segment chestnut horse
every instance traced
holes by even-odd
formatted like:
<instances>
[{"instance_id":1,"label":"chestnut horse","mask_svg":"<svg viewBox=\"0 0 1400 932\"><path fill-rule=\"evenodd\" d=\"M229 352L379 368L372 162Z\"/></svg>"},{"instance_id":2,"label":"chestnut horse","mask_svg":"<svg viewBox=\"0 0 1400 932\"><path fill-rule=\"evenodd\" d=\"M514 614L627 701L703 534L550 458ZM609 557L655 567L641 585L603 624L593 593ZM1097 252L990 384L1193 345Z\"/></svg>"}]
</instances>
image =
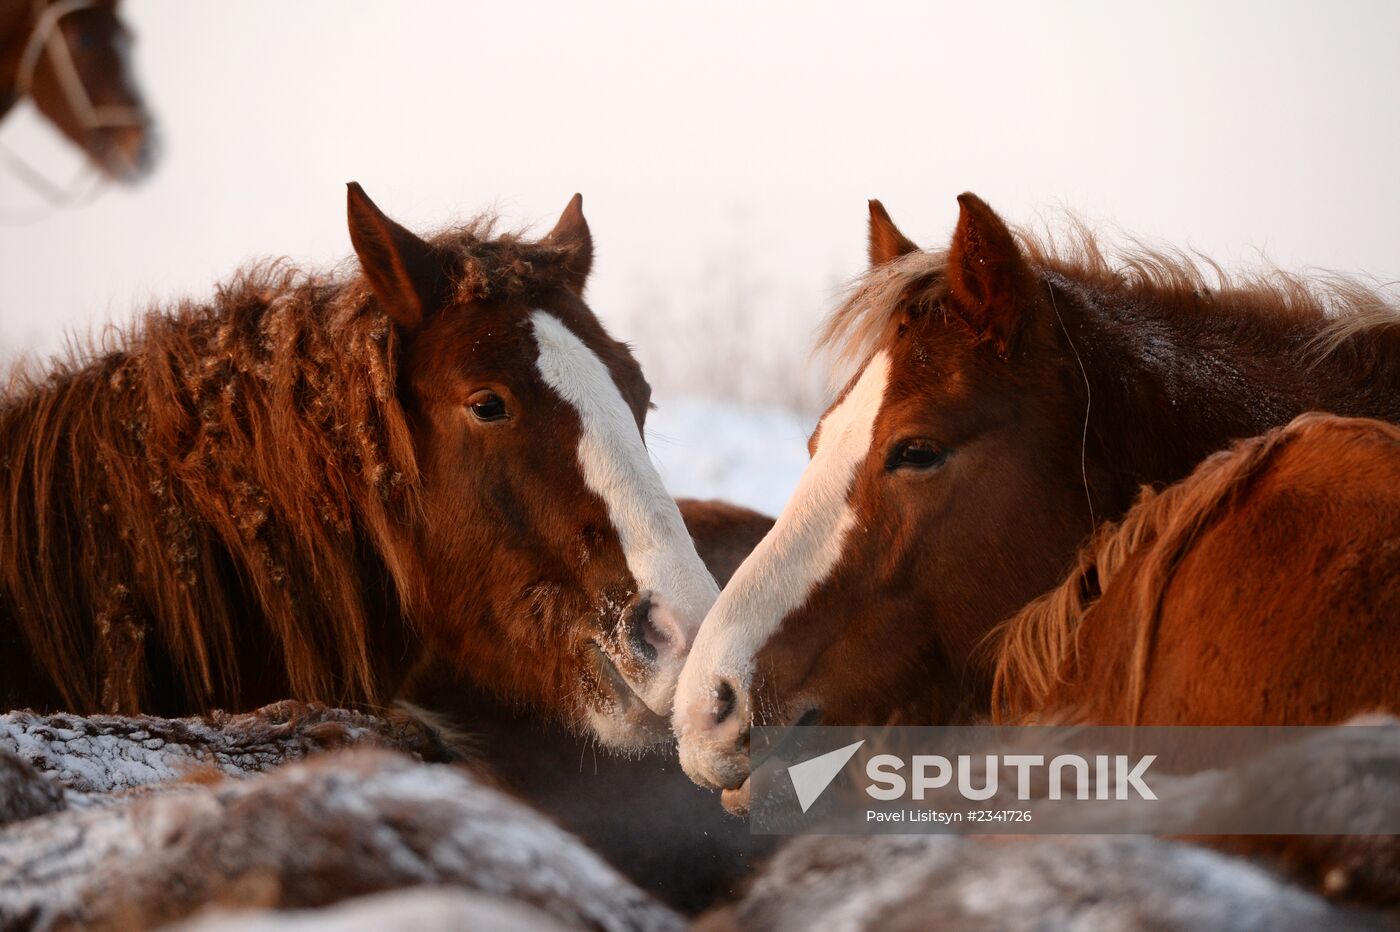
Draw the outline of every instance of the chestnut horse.
<instances>
[{"instance_id":1,"label":"chestnut horse","mask_svg":"<svg viewBox=\"0 0 1400 932\"><path fill-rule=\"evenodd\" d=\"M1102 527L1067 580L1014 615L998 638L992 714L1002 723L1034 720L1094 724L1326 724L1400 701L1400 428L1382 422L1310 414L1207 459L1187 478L1159 493L1147 490L1121 523Z\"/></svg>"},{"instance_id":2,"label":"chestnut horse","mask_svg":"<svg viewBox=\"0 0 1400 932\"><path fill-rule=\"evenodd\" d=\"M146 175L153 166L156 152L153 123L132 77L129 59L130 34L116 12L117 0L0 0L0 118L25 97L66 137L85 152L93 164L114 180L135 181Z\"/></svg>"},{"instance_id":3,"label":"chestnut horse","mask_svg":"<svg viewBox=\"0 0 1400 932\"><path fill-rule=\"evenodd\" d=\"M264 267L220 288L213 302L156 313L106 351L60 368L44 379L20 379L0 406L0 696L5 706L177 714L214 708L250 709L284 697L357 705L387 703L425 648L486 691L582 726L606 744L634 746L664 740L675 682L695 629L718 593L642 443L650 389L628 348L608 335L582 298L593 246L577 195L542 241L492 235L480 220L425 241L387 218L354 183L348 194L349 232L363 273L334 278Z\"/></svg>"},{"instance_id":4,"label":"chestnut horse","mask_svg":"<svg viewBox=\"0 0 1400 932\"><path fill-rule=\"evenodd\" d=\"M1400 315L1376 293L1350 282L1317 283L1286 275L1211 285L1194 263L1173 255L1140 251L1115 264L1086 234L1076 250L1062 254L1012 230L980 199L966 193L949 249L923 252L899 232L877 201L870 204L870 269L826 326L824 341L859 367L811 437L812 460L775 527L738 571L708 617L682 676L674 719L686 771L704 785L735 788L748 776L746 748L749 723L948 723L989 714L991 670L977 649L995 625L1065 577L1078 547L1099 522L1122 516L1142 485L1174 483L1209 454L1314 409L1400 421Z\"/></svg>"}]
</instances>

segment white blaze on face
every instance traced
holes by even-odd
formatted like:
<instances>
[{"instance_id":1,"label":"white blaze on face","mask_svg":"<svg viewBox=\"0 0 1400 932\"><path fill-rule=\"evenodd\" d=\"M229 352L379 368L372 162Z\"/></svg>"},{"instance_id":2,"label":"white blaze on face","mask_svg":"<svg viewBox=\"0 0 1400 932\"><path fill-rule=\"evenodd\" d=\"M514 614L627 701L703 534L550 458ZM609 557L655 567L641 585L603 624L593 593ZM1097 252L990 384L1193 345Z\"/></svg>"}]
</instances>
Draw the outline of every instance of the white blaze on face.
<instances>
[{"instance_id":1,"label":"white blaze on face","mask_svg":"<svg viewBox=\"0 0 1400 932\"><path fill-rule=\"evenodd\" d=\"M718 587L697 554L677 506L653 467L633 414L601 359L555 316L540 310L530 314L539 353L537 365L546 383L577 411L582 427L577 454L586 486L603 500L640 593L651 595L653 627L669 642L658 646L657 668L647 684L628 683L656 714L669 715L677 675L700 623L718 595Z\"/></svg>"},{"instance_id":2,"label":"white blaze on face","mask_svg":"<svg viewBox=\"0 0 1400 932\"><path fill-rule=\"evenodd\" d=\"M871 448L874 427L888 382L889 357L882 351L873 356L845 398L829 412L821 424L816 451L774 527L737 570L704 622L680 681L674 727L682 739L712 702L715 681L722 676L743 691L750 686L755 657L786 616L801 607L819 584L828 577L840 559L848 533L857 521L848 499L857 470Z\"/></svg>"}]
</instances>

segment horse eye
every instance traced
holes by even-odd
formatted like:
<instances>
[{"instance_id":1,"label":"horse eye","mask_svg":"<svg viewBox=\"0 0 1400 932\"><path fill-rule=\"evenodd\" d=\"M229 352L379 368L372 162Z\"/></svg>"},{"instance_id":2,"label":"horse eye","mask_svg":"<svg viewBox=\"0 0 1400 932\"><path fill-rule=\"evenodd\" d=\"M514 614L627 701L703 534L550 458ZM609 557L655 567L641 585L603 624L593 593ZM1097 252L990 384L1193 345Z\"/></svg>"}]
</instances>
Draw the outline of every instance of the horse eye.
<instances>
[{"instance_id":1,"label":"horse eye","mask_svg":"<svg viewBox=\"0 0 1400 932\"><path fill-rule=\"evenodd\" d=\"M933 442L925 440L912 440L898 443L887 458L886 469L890 471L901 469L929 469L942 465L947 459L947 451Z\"/></svg>"},{"instance_id":2,"label":"horse eye","mask_svg":"<svg viewBox=\"0 0 1400 932\"><path fill-rule=\"evenodd\" d=\"M482 391L473 395L468 402L471 412L476 419L483 422L497 421L504 419L508 416L504 400L494 392Z\"/></svg>"}]
</instances>

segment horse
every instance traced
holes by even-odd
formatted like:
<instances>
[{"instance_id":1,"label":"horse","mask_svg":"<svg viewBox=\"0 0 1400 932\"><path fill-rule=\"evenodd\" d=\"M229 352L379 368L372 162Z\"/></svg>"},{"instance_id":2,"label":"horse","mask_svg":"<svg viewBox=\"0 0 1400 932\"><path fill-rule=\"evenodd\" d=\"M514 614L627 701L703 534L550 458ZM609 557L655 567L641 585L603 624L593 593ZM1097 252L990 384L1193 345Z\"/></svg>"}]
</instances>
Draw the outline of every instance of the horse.
<instances>
[{"instance_id":1,"label":"horse","mask_svg":"<svg viewBox=\"0 0 1400 932\"><path fill-rule=\"evenodd\" d=\"M879 202L870 202L869 270L827 322L820 342L856 368L810 439L811 461L775 527L737 571L702 627L680 681L673 720L686 772L704 786L738 790L748 777L746 748L750 724L954 723L985 718L990 713L991 671L980 646L994 626L1065 577L1080 545L1101 521L1121 518L1142 485L1170 485L1213 452L1312 410L1400 422L1400 312L1380 293L1350 279L1312 280L1280 272L1250 279L1207 276L1199 264L1177 253L1139 249L1116 260L1083 228L1068 248L1012 229L976 195L964 194L949 248L924 252L900 232Z\"/></svg>"},{"instance_id":2,"label":"horse","mask_svg":"<svg viewBox=\"0 0 1400 932\"><path fill-rule=\"evenodd\" d=\"M0 405L0 642L6 668L0 691L4 706L175 715L218 708L242 711L284 698L377 708L393 698L425 651L484 689L587 731L606 746L636 747L670 739L667 714L685 652L717 590L647 454L642 432L651 390L629 349L609 335L582 297L594 248L578 195L542 240L492 234L490 219L478 219L425 240L389 219L354 182L348 188L348 228L360 271L336 275L263 263L219 288L213 300L150 312L141 324L42 377L19 374Z\"/></svg>"},{"instance_id":3,"label":"horse","mask_svg":"<svg viewBox=\"0 0 1400 932\"><path fill-rule=\"evenodd\" d=\"M996 635L992 714L1000 724L1033 721L1118 725L1324 724L1392 704L1400 694L1400 462L1400 427L1376 421L1311 414L1208 458L1187 478L1159 493L1147 488L1121 523L1103 525L1066 580L1010 618Z\"/></svg>"},{"instance_id":4,"label":"horse","mask_svg":"<svg viewBox=\"0 0 1400 932\"><path fill-rule=\"evenodd\" d=\"M129 53L132 37L117 12L117 0L3 0L0 4L0 120L18 102L28 97L47 120L87 155L91 163L113 180L132 183L148 175L155 163L157 147L153 121L133 77Z\"/></svg>"}]
</instances>

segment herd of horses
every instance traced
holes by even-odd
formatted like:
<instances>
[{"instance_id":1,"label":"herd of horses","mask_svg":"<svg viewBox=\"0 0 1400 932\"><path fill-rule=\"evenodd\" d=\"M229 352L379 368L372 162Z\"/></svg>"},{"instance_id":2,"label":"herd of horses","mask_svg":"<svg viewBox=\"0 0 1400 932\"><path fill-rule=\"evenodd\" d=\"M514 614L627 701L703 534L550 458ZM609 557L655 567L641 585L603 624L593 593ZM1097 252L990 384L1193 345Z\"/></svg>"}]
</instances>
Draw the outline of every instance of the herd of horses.
<instances>
[{"instance_id":1,"label":"herd of horses","mask_svg":"<svg viewBox=\"0 0 1400 932\"><path fill-rule=\"evenodd\" d=\"M754 725L1074 722L1084 724L1327 724L1398 705L1400 661L1400 307L1357 281L1284 275L1237 280L1172 251L1108 251L1086 231L1060 245L1011 228L980 198L966 193L947 248L919 249L870 201L869 262L818 341L850 376L810 437L811 462L777 520L724 503L672 500L643 443L651 390L629 347L609 334L584 298L594 247L577 195L543 238L497 233L487 217L424 238L393 222L353 183L346 217L357 266L325 274L265 263L218 287L210 300L153 309L125 332L43 371L16 366L0 399L0 709L171 715L243 710L290 698L374 711L403 698L458 714L503 752L518 779L591 743L631 752L676 744L684 773L737 814L748 809L748 737ZM125 74L112 3L0 6L0 35L37 34L0 59L1 107L22 91L117 177L149 162L148 124ZM717 862L758 850L748 838L708 853ZM669 775L654 799L675 799Z\"/></svg>"}]
</instances>

